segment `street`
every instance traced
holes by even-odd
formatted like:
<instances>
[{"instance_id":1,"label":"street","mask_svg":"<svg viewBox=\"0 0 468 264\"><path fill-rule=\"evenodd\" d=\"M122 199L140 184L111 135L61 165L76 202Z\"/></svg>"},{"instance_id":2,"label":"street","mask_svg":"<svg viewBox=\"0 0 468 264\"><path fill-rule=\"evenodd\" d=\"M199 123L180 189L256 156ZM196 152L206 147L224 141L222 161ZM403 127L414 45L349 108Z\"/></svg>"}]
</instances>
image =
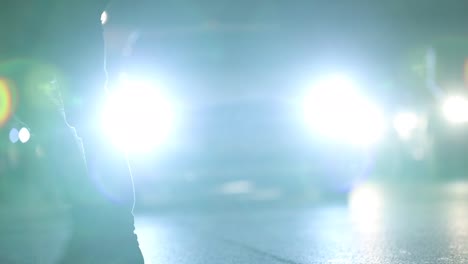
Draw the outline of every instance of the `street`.
<instances>
[{"instance_id":1,"label":"street","mask_svg":"<svg viewBox=\"0 0 468 264\"><path fill-rule=\"evenodd\" d=\"M290 206L257 208L253 209L219 208L200 210L166 210L162 212L137 213L136 224L141 246L147 263L304 263L466 263L468 259L468 189L468 184L461 182L447 183L396 185L363 185L350 194L348 202L333 202L310 206ZM2 215L0 258L0 263L54 263L64 246L68 234L68 220L65 211L61 213L38 213L34 216L7 214Z\"/></svg>"},{"instance_id":2,"label":"street","mask_svg":"<svg viewBox=\"0 0 468 264\"><path fill-rule=\"evenodd\" d=\"M77 237L95 253L120 252L120 233L96 232L131 226L131 215L99 201L136 200L135 227L146 264L279 264L434 264L468 263L468 163L468 21L466 1L309 1L225 1L221 0L185 1L84 1L6 0L0 10L0 81L0 264L57 264L68 247L72 232L100 236L113 251ZM70 206L75 206L77 226L85 228L72 230ZM90 219L99 224L88 226Z\"/></svg>"}]
</instances>

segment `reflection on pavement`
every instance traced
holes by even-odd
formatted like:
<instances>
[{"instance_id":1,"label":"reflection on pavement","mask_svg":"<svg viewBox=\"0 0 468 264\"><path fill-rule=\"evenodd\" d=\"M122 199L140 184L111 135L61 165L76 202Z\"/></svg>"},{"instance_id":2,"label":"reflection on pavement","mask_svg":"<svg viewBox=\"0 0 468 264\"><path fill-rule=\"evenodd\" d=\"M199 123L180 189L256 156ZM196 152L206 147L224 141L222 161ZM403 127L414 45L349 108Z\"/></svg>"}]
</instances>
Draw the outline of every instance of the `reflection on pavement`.
<instances>
[{"instance_id":1,"label":"reflection on pavement","mask_svg":"<svg viewBox=\"0 0 468 264\"><path fill-rule=\"evenodd\" d=\"M371 185L363 185L357 187L350 193L348 205L350 217L351 217L354 227L358 229L359 232L366 234L377 232L382 220L382 214L384 199L383 195L381 191L377 186Z\"/></svg>"},{"instance_id":2,"label":"reflection on pavement","mask_svg":"<svg viewBox=\"0 0 468 264\"><path fill-rule=\"evenodd\" d=\"M312 207L275 207L259 209L245 208L241 209L223 208L218 210L158 212L136 216L136 230L147 263L183 264L236 263L276 264L281 263L375 263L382 264L405 263L427 264L438 263L468 263L468 216L467 183L453 184L438 184L430 186L417 185L399 186L395 189L374 185L361 185L350 194L348 203L322 204ZM68 221L65 216L43 216L35 218L9 215L4 212L0 220L0 263L29 263L53 264L62 250L69 232Z\"/></svg>"}]
</instances>

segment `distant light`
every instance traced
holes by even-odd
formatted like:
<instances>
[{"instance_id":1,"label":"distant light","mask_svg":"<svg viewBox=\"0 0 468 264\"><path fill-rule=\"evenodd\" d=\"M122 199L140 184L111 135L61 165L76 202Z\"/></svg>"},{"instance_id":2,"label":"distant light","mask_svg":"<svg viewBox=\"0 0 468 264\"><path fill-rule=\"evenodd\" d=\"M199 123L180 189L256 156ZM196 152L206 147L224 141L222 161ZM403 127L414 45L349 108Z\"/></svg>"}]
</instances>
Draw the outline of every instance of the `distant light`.
<instances>
[{"instance_id":1,"label":"distant light","mask_svg":"<svg viewBox=\"0 0 468 264\"><path fill-rule=\"evenodd\" d=\"M12 128L10 131L9 136L9 138L12 143L16 143L19 139L19 132L16 128Z\"/></svg>"},{"instance_id":2,"label":"distant light","mask_svg":"<svg viewBox=\"0 0 468 264\"><path fill-rule=\"evenodd\" d=\"M100 17L102 25L105 25L107 23L108 19L108 15L106 11L104 11L103 13L102 11L101 18Z\"/></svg>"},{"instance_id":3,"label":"distant light","mask_svg":"<svg viewBox=\"0 0 468 264\"><path fill-rule=\"evenodd\" d=\"M385 119L383 114L377 105L360 93L355 82L346 76L338 75L332 75L315 84L312 90L306 97L304 103L304 109L306 121L313 131L332 140L346 143L354 145L372 145L380 140L385 130Z\"/></svg>"},{"instance_id":4,"label":"distant light","mask_svg":"<svg viewBox=\"0 0 468 264\"><path fill-rule=\"evenodd\" d=\"M406 140L410 139L414 131L418 126L420 122L420 120L417 114L412 112L400 112L394 117L393 124L395 130L400 138Z\"/></svg>"},{"instance_id":5,"label":"distant light","mask_svg":"<svg viewBox=\"0 0 468 264\"><path fill-rule=\"evenodd\" d=\"M19 140L23 143L25 143L29 141L30 137L30 133L28 129L23 127L24 128L21 128L18 134Z\"/></svg>"},{"instance_id":6,"label":"distant light","mask_svg":"<svg viewBox=\"0 0 468 264\"><path fill-rule=\"evenodd\" d=\"M452 123L457 124L468 122L468 100L464 97L456 95L448 97L443 103L442 108L442 110L444 115L447 120Z\"/></svg>"}]
</instances>

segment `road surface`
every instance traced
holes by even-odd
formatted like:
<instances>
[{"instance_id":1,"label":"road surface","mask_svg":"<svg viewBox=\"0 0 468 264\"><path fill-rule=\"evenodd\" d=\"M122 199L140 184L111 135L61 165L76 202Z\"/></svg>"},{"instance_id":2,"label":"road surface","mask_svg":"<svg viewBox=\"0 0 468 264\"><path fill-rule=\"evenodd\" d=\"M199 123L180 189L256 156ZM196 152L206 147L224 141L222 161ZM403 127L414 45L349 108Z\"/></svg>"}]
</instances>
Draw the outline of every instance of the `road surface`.
<instances>
[{"instance_id":1,"label":"road surface","mask_svg":"<svg viewBox=\"0 0 468 264\"><path fill-rule=\"evenodd\" d=\"M216 208L208 210L170 211L155 213L139 213L136 218L137 230L144 255L147 263L184 264L233 263L287 263L291 264L314 263L446 263L468 263L468 183L459 182L455 183L416 185L366 185L355 190L346 202L325 203L311 206L269 207L252 209ZM4 212L1 218L0 241L0 263L54 263L63 247L69 233L67 213L43 213L32 216Z\"/></svg>"}]
</instances>

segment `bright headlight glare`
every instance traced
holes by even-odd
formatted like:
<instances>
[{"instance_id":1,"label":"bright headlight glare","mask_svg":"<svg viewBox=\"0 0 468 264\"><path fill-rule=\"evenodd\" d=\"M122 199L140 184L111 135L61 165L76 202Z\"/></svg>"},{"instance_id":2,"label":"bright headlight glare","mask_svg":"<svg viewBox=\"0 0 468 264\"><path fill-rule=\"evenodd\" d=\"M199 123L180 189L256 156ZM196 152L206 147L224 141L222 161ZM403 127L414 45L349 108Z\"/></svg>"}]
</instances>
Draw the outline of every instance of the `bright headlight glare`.
<instances>
[{"instance_id":1,"label":"bright headlight glare","mask_svg":"<svg viewBox=\"0 0 468 264\"><path fill-rule=\"evenodd\" d=\"M393 126L399 137L405 140L410 139L414 131L418 126L420 122L420 120L417 114L412 112L401 112L396 114L393 121Z\"/></svg>"},{"instance_id":2,"label":"bright headlight glare","mask_svg":"<svg viewBox=\"0 0 468 264\"><path fill-rule=\"evenodd\" d=\"M443 103L442 108L443 113L445 117L449 122L457 124L462 123L468 122L468 101L465 97L456 95L448 97Z\"/></svg>"},{"instance_id":3,"label":"bright headlight glare","mask_svg":"<svg viewBox=\"0 0 468 264\"><path fill-rule=\"evenodd\" d=\"M108 99L103 112L103 125L104 131L108 138L118 147L130 152L145 152L150 151L164 142L170 134L174 117L174 112L171 104L167 98L157 91L155 87L148 83L123 80L122 85L112 92Z\"/></svg>"},{"instance_id":4,"label":"bright headlight glare","mask_svg":"<svg viewBox=\"0 0 468 264\"><path fill-rule=\"evenodd\" d=\"M377 105L363 95L359 93L354 82L346 77L340 76L333 76L317 84L305 100L305 106L304 108L307 122L313 131L333 140L347 143L355 145L370 145L379 141L383 134L385 129L384 115Z\"/></svg>"}]
</instances>

